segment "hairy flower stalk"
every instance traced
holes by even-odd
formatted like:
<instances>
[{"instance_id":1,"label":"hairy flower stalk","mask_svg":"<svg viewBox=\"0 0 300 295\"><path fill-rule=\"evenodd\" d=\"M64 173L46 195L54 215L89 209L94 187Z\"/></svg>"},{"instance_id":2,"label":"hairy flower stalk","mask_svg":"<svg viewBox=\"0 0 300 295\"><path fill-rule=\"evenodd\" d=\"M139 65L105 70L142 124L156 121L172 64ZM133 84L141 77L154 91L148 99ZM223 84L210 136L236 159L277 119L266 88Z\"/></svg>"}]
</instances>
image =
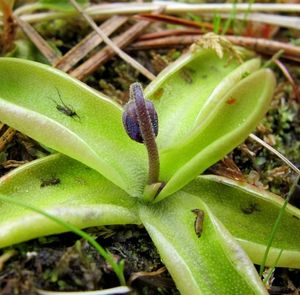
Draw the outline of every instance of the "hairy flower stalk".
<instances>
[{"instance_id":1,"label":"hairy flower stalk","mask_svg":"<svg viewBox=\"0 0 300 295\"><path fill-rule=\"evenodd\" d=\"M149 169L148 180L148 184L153 184L158 182L159 176L159 156L155 138L158 132L158 123L157 114L151 101L145 100L142 87L140 83L133 83L130 87L130 101L126 106L123 115L123 123L126 131L129 136L134 140L141 143L144 143L147 149L148 155Z\"/></svg>"}]
</instances>

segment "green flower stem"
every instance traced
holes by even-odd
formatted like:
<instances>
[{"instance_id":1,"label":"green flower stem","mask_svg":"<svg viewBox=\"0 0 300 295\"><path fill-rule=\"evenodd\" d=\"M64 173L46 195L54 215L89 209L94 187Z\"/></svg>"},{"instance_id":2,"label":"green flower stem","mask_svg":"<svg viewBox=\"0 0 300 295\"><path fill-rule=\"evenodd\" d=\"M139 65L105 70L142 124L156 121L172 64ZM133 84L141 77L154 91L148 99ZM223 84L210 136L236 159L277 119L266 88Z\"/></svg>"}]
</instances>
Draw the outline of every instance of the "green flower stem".
<instances>
[{"instance_id":1,"label":"green flower stem","mask_svg":"<svg viewBox=\"0 0 300 295\"><path fill-rule=\"evenodd\" d=\"M280 258L283 252L283 249L281 249L275 261L273 266L272 267L269 271L268 275L263 279L263 283L266 285L268 282L270 278L274 272Z\"/></svg>"},{"instance_id":2,"label":"green flower stem","mask_svg":"<svg viewBox=\"0 0 300 295\"><path fill-rule=\"evenodd\" d=\"M289 201L291 196L295 189L298 183L300 177L298 176L291 187L283 205L280 210L276 220L274 224L268 241L266 250L264 254L263 260L260 266L259 275L262 276L265 266L268 255L272 244L275 237L276 233L278 229L282 218L286 207Z\"/></svg>"},{"instance_id":3,"label":"green flower stem","mask_svg":"<svg viewBox=\"0 0 300 295\"><path fill-rule=\"evenodd\" d=\"M160 167L158 150L152 125L150 117L146 108L146 106L143 91L140 83L133 83L130 87L130 99L134 100L136 105L138 121L143 139L148 152L149 173L148 176L148 184L157 183L159 178L159 171Z\"/></svg>"}]
</instances>

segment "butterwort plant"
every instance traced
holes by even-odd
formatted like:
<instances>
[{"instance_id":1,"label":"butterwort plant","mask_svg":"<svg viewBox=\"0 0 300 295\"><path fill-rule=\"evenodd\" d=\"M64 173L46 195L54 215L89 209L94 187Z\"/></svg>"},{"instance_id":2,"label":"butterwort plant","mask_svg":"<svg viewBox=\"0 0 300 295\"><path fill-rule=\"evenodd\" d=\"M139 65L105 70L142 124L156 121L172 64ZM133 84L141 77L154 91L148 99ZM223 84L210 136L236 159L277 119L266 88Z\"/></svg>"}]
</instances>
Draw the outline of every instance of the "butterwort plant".
<instances>
[{"instance_id":1,"label":"butterwort plant","mask_svg":"<svg viewBox=\"0 0 300 295\"><path fill-rule=\"evenodd\" d=\"M241 64L225 55L222 59L212 49L198 49L184 54L155 78L143 91L141 84L135 82L130 88L130 101L124 108L104 95L52 67L26 60L7 58L0 59L0 120L31 137L57 152L22 166L0 178L0 194L42 210L80 228L117 224L144 224L181 294L268 294L253 265L262 263L273 225L283 204L281 197L249 185L244 182L213 175L199 175L242 142L255 127L267 111L275 86L275 79L272 71L261 67L260 58L250 59ZM0 202L0 246L4 247L41 236L65 232L65 228L42 215L7 202ZM287 205L265 264L271 267L277 260L277 266L300 268L300 213L298 209ZM70 116L64 108L70 109L77 116Z\"/></svg>"}]
</instances>

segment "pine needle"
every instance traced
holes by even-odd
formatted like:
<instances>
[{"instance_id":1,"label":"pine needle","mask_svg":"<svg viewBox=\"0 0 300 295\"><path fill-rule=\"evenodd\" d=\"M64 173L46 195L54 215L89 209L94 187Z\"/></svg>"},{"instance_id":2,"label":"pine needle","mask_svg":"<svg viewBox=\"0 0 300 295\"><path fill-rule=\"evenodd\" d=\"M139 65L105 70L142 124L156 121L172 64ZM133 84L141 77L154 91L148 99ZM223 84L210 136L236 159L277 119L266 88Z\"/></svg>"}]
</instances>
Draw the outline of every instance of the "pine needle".
<instances>
[{"instance_id":1,"label":"pine needle","mask_svg":"<svg viewBox=\"0 0 300 295\"><path fill-rule=\"evenodd\" d=\"M117 54L126 62L141 73L150 80L154 80L155 76L135 60L123 51L112 42L106 35L96 24L92 18L86 13L84 12L75 0L69 0L70 2L89 24L99 35L107 45L111 47L115 52Z\"/></svg>"}]
</instances>

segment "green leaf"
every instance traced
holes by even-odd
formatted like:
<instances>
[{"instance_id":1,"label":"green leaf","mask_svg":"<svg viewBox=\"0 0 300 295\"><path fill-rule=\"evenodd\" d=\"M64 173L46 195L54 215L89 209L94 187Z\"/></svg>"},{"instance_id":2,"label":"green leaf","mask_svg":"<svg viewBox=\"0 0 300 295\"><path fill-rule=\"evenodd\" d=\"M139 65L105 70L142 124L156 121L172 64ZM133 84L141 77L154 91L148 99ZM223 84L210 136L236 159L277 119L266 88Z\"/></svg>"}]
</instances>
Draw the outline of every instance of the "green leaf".
<instances>
[{"instance_id":1,"label":"green leaf","mask_svg":"<svg viewBox=\"0 0 300 295\"><path fill-rule=\"evenodd\" d=\"M189 135L201 108L205 103L207 98L214 90L217 85L233 70L239 65L234 59L230 64L226 58L221 59L211 50L200 50L194 53L190 52L184 55L160 73L156 79L145 88L145 96L153 101L158 114L159 124L159 133L157 139L159 150L178 145L185 136ZM255 63L259 66L259 62L257 59Z\"/></svg>"},{"instance_id":2,"label":"green leaf","mask_svg":"<svg viewBox=\"0 0 300 295\"><path fill-rule=\"evenodd\" d=\"M156 246L162 258L175 282L177 287L182 294L268 294L261 281L252 263L242 249L230 234L216 218L204 203L199 198L184 192L179 192L171 198L168 198L152 206L140 206L140 217ZM203 230L200 237L197 236L194 225L196 216L191 210L200 209L204 211Z\"/></svg>"},{"instance_id":3,"label":"green leaf","mask_svg":"<svg viewBox=\"0 0 300 295\"><path fill-rule=\"evenodd\" d=\"M5 203L13 204L30 210L39 214L40 214L50 220L51 220L57 224L62 225L66 229L78 235L90 243L98 252L111 266L115 272L119 279L121 285L126 285L123 271L124 269L124 264L122 261L119 263L115 261L113 255L105 250L92 236L75 226L64 221L64 220L50 214L42 210L27 204L27 203L22 201L22 200L10 198L0 194L0 201L3 201Z\"/></svg>"},{"instance_id":4,"label":"green leaf","mask_svg":"<svg viewBox=\"0 0 300 295\"><path fill-rule=\"evenodd\" d=\"M17 200L20 199L28 205L31 205L50 214L61 218L65 221L80 228L111 224L128 224L139 223L136 213L135 198L131 198L123 191L93 170L67 157L60 154L55 154L44 158L31 162L11 172L0 179L0 193ZM0 247L3 247L38 237L67 231L66 228L56 224L47 218L39 214L18 206L7 203L0 203ZM53 179L59 179L59 181L53 181Z\"/></svg>"},{"instance_id":5,"label":"green leaf","mask_svg":"<svg viewBox=\"0 0 300 295\"><path fill-rule=\"evenodd\" d=\"M275 79L273 73L267 69L257 71L243 79L225 95L219 97L220 101L215 106L215 98L208 103L207 109L200 113L203 123L192 132L190 136L180 145L172 149L168 149L161 152L161 180L166 181L166 185L156 200L160 200L175 192L185 185L210 166L222 158L235 147L242 142L255 127L261 119L267 110L270 101L272 97L275 85ZM210 111L212 118L206 119L210 115L207 110L211 110ZM222 93L222 87L219 91Z\"/></svg>"},{"instance_id":6,"label":"green leaf","mask_svg":"<svg viewBox=\"0 0 300 295\"><path fill-rule=\"evenodd\" d=\"M14 43L14 47L10 52L6 54L6 57L10 57L26 59L37 61L45 64L49 64L49 62L41 53L33 43L28 40L24 39L25 40L16 40Z\"/></svg>"},{"instance_id":7,"label":"green leaf","mask_svg":"<svg viewBox=\"0 0 300 295\"><path fill-rule=\"evenodd\" d=\"M129 139L123 128L122 121L122 108L99 92L94 91L87 86L64 73L45 65L25 60L9 58L0 58L0 120L12 127L28 135L47 146L63 153L91 167L133 196L141 196L147 177L147 155L143 145L139 145ZM77 114L72 116L63 111L67 108Z\"/></svg>"},{"instance_id":8,"label":"green leaf","mask_svg":"<svg viewBox=\"0 0 300 295\"><path fill-rule=\"evenodd\" d=\"M71 12L75 10L75 9L70 2L71 1L65 0L39 0L38 3L40 3L42 9L50 9L67 12ZM76 0L77 3L81 5L85 5L89 3L89 1L87 0Z\"/></svg>"},{"instance_id":9,"label":"green leaf","mask_svg":"<svg viewBox=\"0 0 300 295\"><path fill-rule=\"evenodd\" d=\"M182 190L200 198L238 241L242 246L254 263L261 264L263 257L273 225L284 202L284 200L278 196L245 183L232 180L222 177L209 175L199 177ZM300 210L295 207L288 205L285 211L267 260L267 265L272 266L276 260L281 249L284 250L278 262L277 266L282 267L289 267L300 268Z\"/></svg>"}]
</instances>

